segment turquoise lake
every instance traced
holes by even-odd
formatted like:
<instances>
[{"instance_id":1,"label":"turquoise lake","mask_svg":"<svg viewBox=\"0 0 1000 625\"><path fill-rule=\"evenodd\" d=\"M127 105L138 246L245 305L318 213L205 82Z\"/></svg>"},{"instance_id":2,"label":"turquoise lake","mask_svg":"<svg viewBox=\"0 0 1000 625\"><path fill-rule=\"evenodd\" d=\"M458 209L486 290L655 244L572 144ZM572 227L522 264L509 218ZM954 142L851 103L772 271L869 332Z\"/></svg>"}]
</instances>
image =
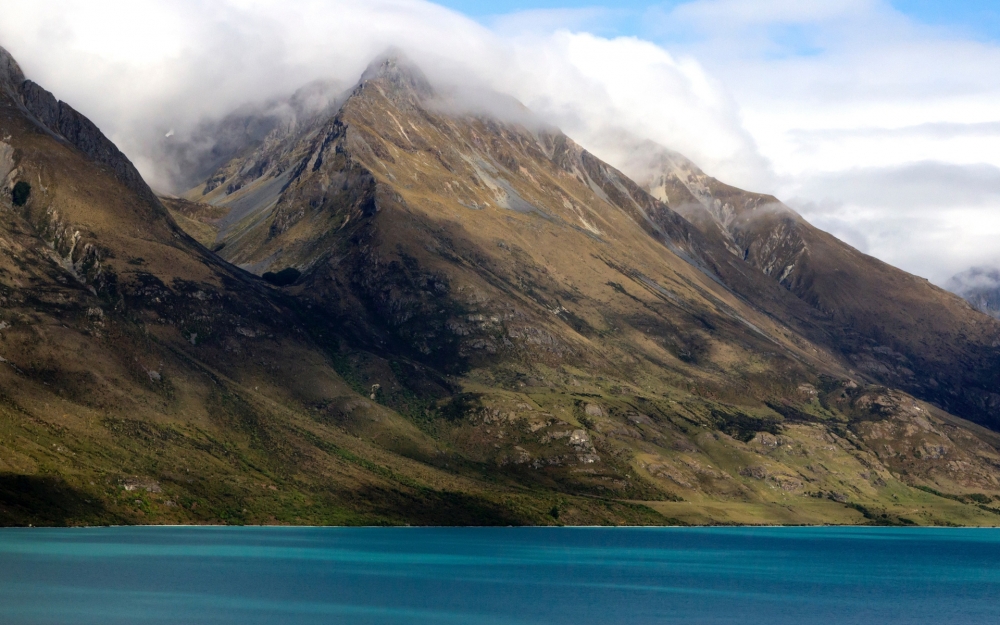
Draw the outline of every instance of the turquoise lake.
<instances>
[{"instance_id":1,"label":"turquoise lake","mask_svg":"<svg viewBox=\"0 0 1000 625\"><path fill-rule=\"evenodd\" d=\"M859 528L182 528L0 529L0 624L298 624L331 623L372 624L588 624L592 623L777 624L1000 624L1000 531L967 529Z\"/></svg>"}]
</instances>

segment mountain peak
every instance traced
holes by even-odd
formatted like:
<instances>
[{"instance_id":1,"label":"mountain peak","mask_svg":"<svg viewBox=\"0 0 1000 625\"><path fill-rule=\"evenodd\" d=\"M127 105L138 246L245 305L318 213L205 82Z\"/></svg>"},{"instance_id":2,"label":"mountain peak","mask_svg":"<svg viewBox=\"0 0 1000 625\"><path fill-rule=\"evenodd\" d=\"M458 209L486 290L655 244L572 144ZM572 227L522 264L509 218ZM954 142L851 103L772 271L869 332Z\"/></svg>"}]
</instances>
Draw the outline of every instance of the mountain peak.
<instances>
[{"instance_id":1,"label":"mountain peak","mask_svg":"<svg viewBox=\"0 0 1000 625\"><path fill-rule=\"evenodd\" d=\"M387 50L373 61L366 69L361 78L360 83L376 82L385 87L389 87L392 91L412 93L419 97L425 97L433 95L434 91L425 75L400 49L394 47Z\"/></svg>"},{"instance_id":2,"label":"mountain peak","mask_svg":"<svg viewBox=\"0 0 1000 625\"><path fill-rule=\"evenodd\" d=\"M19 65L10 53L0 45L0 87L5 87L8 89L17 89L25 81L25 77Z\"/></svg>"}]
</instances>

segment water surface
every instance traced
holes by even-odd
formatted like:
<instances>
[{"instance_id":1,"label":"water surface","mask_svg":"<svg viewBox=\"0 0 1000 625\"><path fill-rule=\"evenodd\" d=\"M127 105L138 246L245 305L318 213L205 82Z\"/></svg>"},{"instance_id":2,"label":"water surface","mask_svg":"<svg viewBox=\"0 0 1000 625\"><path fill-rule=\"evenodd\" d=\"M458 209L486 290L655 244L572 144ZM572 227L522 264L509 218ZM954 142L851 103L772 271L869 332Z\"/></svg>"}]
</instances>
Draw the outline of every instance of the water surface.
<instances>
[{"instance_id":1,"label":"water surface","mask_svg":"<svg viewBox=\"0 0 1000 625\"><path fill-rule=\"evenodd\" d=\"M863 528L658 528L654 529L480 528L141 528L0 530L0 623L7 625L53 623L94 624L293 624L336 623L369 624L602 624L615 623L754 624L963 624L1000 623L1000 531L971 529Z\"/></svg>"}]
</instances>

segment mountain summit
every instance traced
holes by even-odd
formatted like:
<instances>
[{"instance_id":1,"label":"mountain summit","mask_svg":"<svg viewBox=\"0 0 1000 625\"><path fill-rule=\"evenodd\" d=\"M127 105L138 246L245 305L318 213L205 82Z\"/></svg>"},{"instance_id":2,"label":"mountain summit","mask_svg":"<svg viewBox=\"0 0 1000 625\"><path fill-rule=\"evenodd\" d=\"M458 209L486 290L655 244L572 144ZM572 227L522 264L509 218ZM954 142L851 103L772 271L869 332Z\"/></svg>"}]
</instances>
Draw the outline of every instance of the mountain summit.
<instances>
[{"instance_id":1,"label":"mountain summit","mask_svg":"<svg viewBox=\"0 0 1000 625\"><path fill-rule=\"evenodd\" d=\"M433 96L434 91L429 81L420 69L408 59L402 51L397 49L391 49L370 64L361 77L360 83L377 82L387 88L389 92L397 96L404 94L410 94L417 98L427 98Z\"/></svg>"}]
</instances>

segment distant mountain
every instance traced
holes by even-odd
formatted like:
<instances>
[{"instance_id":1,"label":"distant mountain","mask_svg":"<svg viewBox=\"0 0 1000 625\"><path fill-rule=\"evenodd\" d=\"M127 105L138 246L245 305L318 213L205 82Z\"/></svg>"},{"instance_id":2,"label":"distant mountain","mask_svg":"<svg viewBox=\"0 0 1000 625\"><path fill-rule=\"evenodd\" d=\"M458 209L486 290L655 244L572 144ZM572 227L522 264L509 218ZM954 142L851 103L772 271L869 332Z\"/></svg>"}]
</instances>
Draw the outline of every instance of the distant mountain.
<instances>
[{"instance_id":1,"label":"distant mountain","mask_svg":"<svg viewBox=\"0 0 1000 625\"><path fill-rule=\"evenodd\" d=\"M0 291L0 522L559 523L913 523L995 524L1000 507L1000 435L962 418L993 426L999 325L945 292L857 252L811 226L771 197L747 193L710 179L680 155L650 146L651 180L634 181L513 103L487 113L439 91L401 54L381 57L345 92L323 90L322 106L296 107L293 100L241 111L176 145L175 172L199 180L183 198L153 196L128 162L88 121L26 82L6 52L0 55Z\"/></svg>"},{"instance_id":2,"label":"distant mountain","mask_svg":"<svg viewBox=\"0 0 1000 625\"><path fill-rule=\"evenodd\" d=\"M946 286L951 291L961 296L975 309L996 318L1000 318L1000 270L976 266L951 278Z\"/></svg>"}]
</instances>

